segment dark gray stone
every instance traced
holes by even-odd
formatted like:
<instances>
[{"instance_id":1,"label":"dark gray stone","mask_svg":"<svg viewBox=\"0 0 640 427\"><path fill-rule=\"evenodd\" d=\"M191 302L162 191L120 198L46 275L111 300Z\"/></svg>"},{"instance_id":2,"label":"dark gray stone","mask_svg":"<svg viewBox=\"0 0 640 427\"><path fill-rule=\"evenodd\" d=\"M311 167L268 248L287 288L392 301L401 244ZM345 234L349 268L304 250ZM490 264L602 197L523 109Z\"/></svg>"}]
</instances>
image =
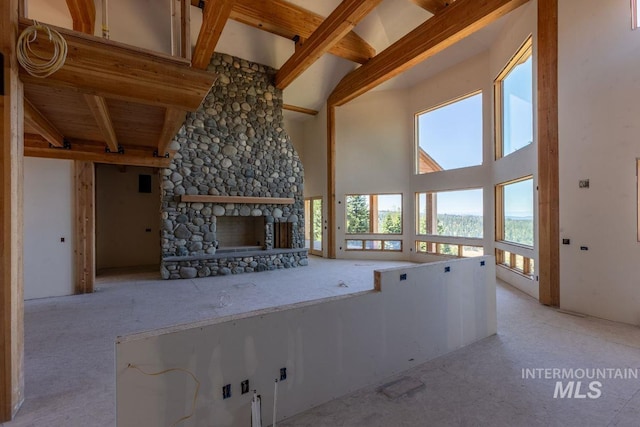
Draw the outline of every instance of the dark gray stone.
<instances>
[{"instance_id":1,"label":"dark gray stone","mask_svg":"<svg viewBox=\"0 0 640 427\"><path fill-rule=\"evenodd\" d=\"M190 267L181 267L180 270L180 277L184 279L191 279L197 277L198 272L196 268Z\"/></svg>"},{"instance_id":2,"label":"dark gray stone","mask_svg":"<svg viewBox=\"0 0 640 427\"><path fill-rule=\"evenodd\" d=\"M192 236L192 232L188 229L186 225L182 224L180 224L176 229L174 233L175 237L179 239L188 239Z\"/></svg>"}]
</instances>

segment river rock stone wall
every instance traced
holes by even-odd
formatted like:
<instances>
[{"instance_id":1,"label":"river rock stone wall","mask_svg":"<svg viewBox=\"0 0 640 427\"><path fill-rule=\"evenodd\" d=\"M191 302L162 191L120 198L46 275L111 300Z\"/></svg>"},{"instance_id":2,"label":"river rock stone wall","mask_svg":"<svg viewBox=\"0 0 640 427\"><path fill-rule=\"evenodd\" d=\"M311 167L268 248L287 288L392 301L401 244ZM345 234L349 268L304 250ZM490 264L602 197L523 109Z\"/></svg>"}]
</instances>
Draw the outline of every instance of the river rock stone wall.
<instances>
[{"instance_id":1,"label":"river rock stone wall","mask_svg":"<svg viewBox=\"0 0 640 427\"><path fill-rule=\"evenodd\" d=\"M177 150L168 169L163 170L162 183L162 278L187 278L255 271L291 267L307 264L304 242L303 166L284 128L282 112L282 92L272 85L275 69L230 56L215 53L208 68L218 74L218 78L198 111L188 114L185 124L172 143L171 148ZM220 216L261 216L265 218L265 235L264 252L252 253L250 262L241 254L217 253L218 243L216 236L216 218ZM267 203L243 204L185 203L180 200L183 195L243 196L259 197L294 198L294 204L276 205ZM290 253L281 249L273 253L273 222L292 222L292 245Z\"/></svg>"}]
</instances>

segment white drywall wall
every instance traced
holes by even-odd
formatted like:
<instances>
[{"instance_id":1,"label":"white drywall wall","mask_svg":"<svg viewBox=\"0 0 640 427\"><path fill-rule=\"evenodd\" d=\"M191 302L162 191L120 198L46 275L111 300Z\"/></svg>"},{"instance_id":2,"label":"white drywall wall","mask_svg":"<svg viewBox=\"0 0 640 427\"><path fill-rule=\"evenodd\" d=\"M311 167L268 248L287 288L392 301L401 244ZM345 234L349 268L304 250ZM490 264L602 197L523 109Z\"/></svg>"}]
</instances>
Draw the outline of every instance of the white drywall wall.
<instances>
[{"instance_id":1,"label":"white drywall wall","mask_svg":"<svg viewBox=\"0 0 640 427\"><path fill-rule=\"evenodd\" d=\"M96 168L96 262L98 270L110 268L159 265L161 253L160 224L160 191L157 169L139 167L98 164ZM151 193L138 193L139 175L151 175Z\"/></svg>"},{"instance_id":2,"label":"white drywall wall","mask_svg":"<svg viewBox=\"0 0 640 427\"><path fill-rule=\"evenodd\" d=\"M154 51L171 54L171 0L108 0L110 39ZM73 25L70 13L65 0L27 0L27 16L32 19L58 26L71 29ZM95 36L102 36L102 0L95 0L96 14Z\"/></svg>"},{"instance_id":3,"label":"white drywall wall","mask_svg":"<svg viewBox=\"0 0 640 427\"><path fill-rule=\"evenodd\" d=\"M73 187L73 161L34 158L26 157L24 161L24 299L69 295L74 292L74 210Z\"/></svg>"},{"instance_id":4,"label":"white drywall wall","mask_svg":"<svg viewBox=\"0 0 640 427\"><path fill-rule=\"evenodd\" d=\"M326 104L320 108L318 115L312 117L301 123L304 136L302 147L298 151L303 163L305 176L304 177L304 197L323 197L323 219L326 225L327 213L327 209L329 201L327 194L327 151ZM328 248L327 244L328 234L326 227L324 227L323 234L323 256L327 256L328 252Z\"/></svg>"},{"instance_id":5,"label":"white drywall wall","mask_svg":"<svg viewBox=\"0 0 640 427\"><path fill-rule=\"evenodd\" d=\"M279 377L279 368L287 367L287 379L278 385L277 410L278 419L282 419L370 384L496 333L495 271L493 257L483 257L388 269L379 273L380 292L373 291L284 307L223 319L119 339L116 345L117 411L117 426L170 425L190 412L196 385L187 372L172 372L158 376L147 376L128 366L133 365L149 373L175 368L187 369L201 382L193 417L181 425L232 426L250 426L250 394L240 395L240 383L248 378L250 387L262 396L262 420L267 426L272 418L274 379ZM222 386L231 384L232 397L222 400ZM406 281L400 281L400 274L407 274Z\"/></svg>"},{"instance_id":6,"label":"white drywall wall","mask_svg":"<svg viewBox=\"0 0 640 427\"><path fill-rule=\"evenodd\" d=\"M289 119L285 117L284 122L284 128L287 134L290 138L295 150L303 163L304 165L304 152L303 148L306 137L304 130L304 126L303 122L293 119Z\"/></svg>"},{"instance_id":7,"label":"white drywall wall","mask_svg":"<svg viewBox=\"0 0 640 427\"><path fill-rule=\"evenodd\" d=\"M410 193L410 172L407 167L412 157L412 139L413 129L407 125L408 119L411 115L407 107L405 90L400 90L370 92L341 107L336 108L336 224L336 258L403 260L407 258L412 242L405 238L412 228L411 216L413 197ZM348 194L403 194L403 235L357 234L346 235L346 212L345 201ZM370 239L383 238L404 241L402 252L346 251L345 238L354 239L365 238Z\"/></svg>"},{"instance_id":8,"label":"white drywall wall","mask_svg":"<svg viewBox=\"0 0 640 427\"><path fill-rule=\"evenodd\" d=\"M638 72L640 65L640 30L631 31L629 1L564 0L559 3L559 30L560 216L561 238L571 238L571 245L561 245L560 302L562 308L608 319L640 325L640 288L638 284L638 265L640 258L640 244L637 240L636 158L640 158L640 106L637 95L640 91ZM577 182L582 179L590 179L590 189L580 189ZM588 251L580 251L580 246L588 247Z\"/></svg>"}]
</instances>

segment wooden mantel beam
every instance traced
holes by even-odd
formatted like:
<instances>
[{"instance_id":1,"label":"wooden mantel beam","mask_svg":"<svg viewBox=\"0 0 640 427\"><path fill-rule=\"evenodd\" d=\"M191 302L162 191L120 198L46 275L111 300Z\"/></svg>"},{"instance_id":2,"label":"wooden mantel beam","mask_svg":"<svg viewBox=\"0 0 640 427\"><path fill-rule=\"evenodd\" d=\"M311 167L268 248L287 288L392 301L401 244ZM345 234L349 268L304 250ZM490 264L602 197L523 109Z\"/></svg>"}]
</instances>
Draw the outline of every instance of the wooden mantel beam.
<instances>
[{"instance_id":1,"label":"wooden mantel beam","mask_svg":"<svg viewBox=\"0 0 640 427\"><path fill-rule=\"evenodd\" d=\"M284 89L309 67L343 38L366 16L383 0L343 0L337 8L333 11L311 35L282 66L275 76L275 86L279 89Z\"/></svg>"},{"instance_id":2,"label":"wooden mantel beam","mask_svg":"<svg viewBox=\"0 0 640 427\"><path fill-rule=\"evenodd\" d=\"M35 130L47 141L54 146L61 147L64 145L64 136L40 111L35 108L29 100L25 98L24 101L24 119L25 123Z\"/></svg>"},{"instance_id":3,"label":"wooden mantel beam","mask_svg":"<svg viewBox=\"0 0 640 427\"><path fill-rule=\"evenodd\" d=\"M410 0L415 4L421 7L431 13L435 15L437 13L441 11L456 0Z\"/></svg>"},{"instance_id":4,"label":"wooden mantel beam","mask_svg":"<svg viewBox=\"0 0 640 427\"><path fill-rule=\"evenodd\" d=\"M118 142L115 130L114 128L106 101L103 97L93 95L85 94L84 98L87 103L92 114L99 128L107 146L112 152L118 152Z\"/></svg>"},{"instance_id":5,"label":"wooden mantel beam","mask_svg":"<svg viewBox=\"0 0 640 427\"><path fill-rule=\"evenodd\" d=\"M71 15L73 24L73 29L87 34L94 34L95 26L96 12L94 0L66 0L67 5Z\"/></svg>"},{"instance_id":6,"label":"wooden mantel beam","mask_svg":"<svg viewBox=\"0 0 640 427\"><path fill-rule=\"evenodd\" d=\"M346 75L335 88L328 100L329 105L338 106L343 105L382 83L394 77L486 26L520 6L528 2L528 0L458 0L441 12L432 17L373 58L368 63Z\"/></svg>"},{"instance_id":7,"label":"wooden mantel beam","mask_svg":"<svg viewBox=\"0 0 640 427\"><path fill-rule=\"evenodd\" d=\"M292 40L297 37L308 39L326 18L283 0L236 0L230 16L231 19L280 36ZM375 55L375 49L354 32L351 31L330 49L330 53L348 60L363 64Z\"/></svg>"},{"instance_id":8,"label":"wooden mantel beam","mask_svg":"<svg viewBox=\"0 0 640 427\"><path fill-rule=\"evenodd\" d=\"M45 79L34 78L21 69L20 77L26 84L43 85L63 88L77 92L125 100L135 103L177 108L195 112L209 91L216 77L214 73L192 68L188 60L172 57L89 35L51 26L61 33L67 42L68 50L67 60L61 69ZM49 54L50 44L37 42L31 46L43 55ZM21 32L33 21L24 19L19 22Z\"/></svg>"},{"instance_id":9,"label":"wooden mantel beam","mask_svg":"<svg viewBox=\"0 0 640 427\"><path fill-rule=\"evenodd\" d=\"M235 0L208 0L204 6L202 24L192 56L192 66L199 69L206 69L214 52L215 47L218 41L232 10Z\"/></svg>"}]
</instances>

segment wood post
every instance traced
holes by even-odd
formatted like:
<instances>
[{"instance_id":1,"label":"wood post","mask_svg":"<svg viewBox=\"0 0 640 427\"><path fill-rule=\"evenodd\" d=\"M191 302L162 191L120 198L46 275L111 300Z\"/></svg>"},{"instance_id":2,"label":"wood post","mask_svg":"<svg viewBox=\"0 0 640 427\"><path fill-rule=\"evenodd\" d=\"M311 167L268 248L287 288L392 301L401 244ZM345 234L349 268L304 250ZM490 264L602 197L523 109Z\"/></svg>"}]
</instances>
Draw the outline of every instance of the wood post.
<instances>
[{"instance_id":1,"label":"wood post","mask_svg":"<svg viewBox=\"0 0 640 427\"><path fill-rule=\"evenodd\" d=\"M558 115L558 0L538 0L538 53L537 57L538 87L538 174L539 238L538 242L539 254L538 268L539 272L539 299L542 304L558 307L560 303L559 216L559 200Z\"/></svg>"},{"instance_id":2,"label":"wood post","mask_svg":"<svg viewBox=\"0 0 640 427\"><path fill-rule=\"evenodd\" d=\"M333 105L327 105L327 182L328 204L327 208L328 216L327 221L328 233L327 238L328 254L328 258L332 259L336 259L336 192L335 177L336 167L335 163L336 157L335 110Z\"/></svg>"},{"instance_id":3,"label":"wood post","mask_svg":"<svg viewBox=\"0 0 640 427\"><path fill-rule=\"evenodd\" d=\"M18 77L18 66L15 49L17 36L19 0L0 0L0 47L2 71L0 89L0 134L2 135L0 153L0 218L2 222L2 232L0 239L0 422L8 421L13 418L24 400L24 352L23 249L23 86Z\"/></svg>"},{"instance_id":4,"label":"wood post","mask_svg":"<svg viewBox=\"0 0 640 427\"><path fill-rule=\"evenodd\" d=\"M75 234L75 263L76 267L75 288L75 294L91 293L94 291L95 273L95 172L94 162L84 161L75 161L74 164L76 229Z\"/></svg>"}]
</instances>

